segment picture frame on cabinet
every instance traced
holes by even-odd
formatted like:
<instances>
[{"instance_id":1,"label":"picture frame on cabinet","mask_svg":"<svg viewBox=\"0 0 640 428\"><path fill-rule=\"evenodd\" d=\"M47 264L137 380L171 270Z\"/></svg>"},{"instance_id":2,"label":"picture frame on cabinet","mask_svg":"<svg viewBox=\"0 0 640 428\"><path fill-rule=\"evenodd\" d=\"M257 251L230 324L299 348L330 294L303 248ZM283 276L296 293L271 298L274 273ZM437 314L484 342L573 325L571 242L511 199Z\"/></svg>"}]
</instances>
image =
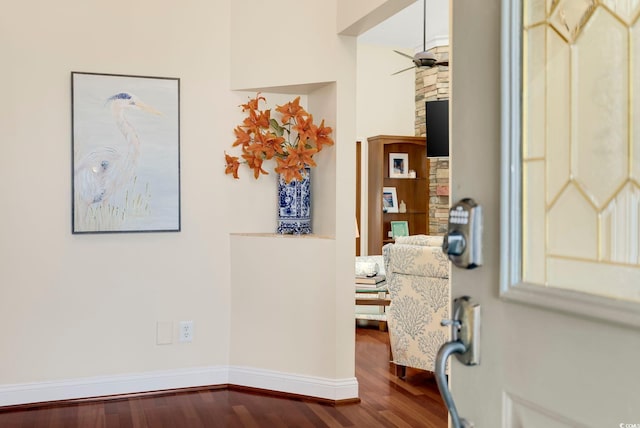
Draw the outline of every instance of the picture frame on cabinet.
<instances>
[{"instance_id":1,"label":"picture frame on cabinet","mask_svg":"<svg viewBox=\"0 0 640 428\"><path fill-rule=\"evenodd\" d=\"M401 236L409 236L409 234L408 221L391 221L391 225L392 237L395 238Z\"/></svg>"},{"instance_id":2,"label":"picture frame on cabinet","mask_svg":"<svg viewBox=\"0 0 640 428\"><path fill-rule=\"evenodd\" d=\"M383 187L382 204L383 208L383 212L388 213L398 213L398 201L396 189L395 187Z\"/></svg>"},{"instance_id":3,"label":"picture frame on cabinet","mask_svg":"<svg viewBox=\"0 0 640 428\"><path fill-rule=\"evenodd\" d=\"M409 164L408 153L389 153L389 178L408 178Z\"/></svg>"}]
</instances>

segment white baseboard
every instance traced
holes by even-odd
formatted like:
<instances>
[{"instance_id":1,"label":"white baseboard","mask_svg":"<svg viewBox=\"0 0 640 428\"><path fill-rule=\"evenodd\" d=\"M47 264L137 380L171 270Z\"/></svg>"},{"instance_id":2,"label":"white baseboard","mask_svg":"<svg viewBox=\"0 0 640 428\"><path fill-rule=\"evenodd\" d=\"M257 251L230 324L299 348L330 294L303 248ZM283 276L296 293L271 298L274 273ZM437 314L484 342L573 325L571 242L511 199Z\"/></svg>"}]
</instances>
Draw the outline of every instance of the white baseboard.
<instances>
[{"instance_id":1,"label":"white baseboard","mask_svg":"<svg viewBox=\"0 0 640 428\"><path fill-rule=\"evenodd\" d=\"M356 378L336 379L329 379L311 376L301 375L297 375L274 371L244 367L231 366L229 369L229 384L256 388L301 395L332 400L342 400L358 398L358 383Z\"/></svg>"},{"instance_id":2,"label":"white baseboard","mask_svg":"<svg viewBox=\"0 0 640 428\"><path fill-rule=\"evenodd\" d=\"M117 395L193 387L230 384L333 400L344 400L358 397L358 384L355 378L336 380L242 367L222 367L205 367L102 377L98 377L20 384L0 385L0 407L35 403Z\"/></svg>"},{"instance_id":3,"label":"white baseboard","mask_svg":"<svg viewBox=\"0 0 640 428\"><path fill-rule=\"evenodd\" d=\"M184 369L135 374L85 378L57 381L39 382L24 384L0 385L0 406L6 406L33 403L124 394L211 385L228 384L228 371L226 367L206 367L202 368Z\"/></svg>"}]
</instances>

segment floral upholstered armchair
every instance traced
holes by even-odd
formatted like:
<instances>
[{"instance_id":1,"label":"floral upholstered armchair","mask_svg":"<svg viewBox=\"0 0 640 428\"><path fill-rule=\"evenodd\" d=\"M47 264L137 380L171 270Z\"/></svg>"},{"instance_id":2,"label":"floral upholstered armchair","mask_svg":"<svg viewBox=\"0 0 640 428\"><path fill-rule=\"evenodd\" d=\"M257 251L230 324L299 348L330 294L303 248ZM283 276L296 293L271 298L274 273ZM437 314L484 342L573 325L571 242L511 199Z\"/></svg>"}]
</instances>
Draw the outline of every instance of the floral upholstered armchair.
<instances>
[{"instance_id":1,"label":"floral upholstered armchair","mask_svg":"<svg viewBox=\"0 0 640 428\"><path fill-rule=\"evenodd\" d=\"M390 298L391 302L387 312L387 320L390 337L392 357L397 369L396 373L401 377L405 375L406 366L434 372L436 354L441 346L450 339L450 328L441 326L441 320L449 318L450 305L449 260L441 249L443 238L439 236L415 235L406 237L397 237L394 244L388 244L383 247L383 255Z\"/></svg>"}]
</instances>

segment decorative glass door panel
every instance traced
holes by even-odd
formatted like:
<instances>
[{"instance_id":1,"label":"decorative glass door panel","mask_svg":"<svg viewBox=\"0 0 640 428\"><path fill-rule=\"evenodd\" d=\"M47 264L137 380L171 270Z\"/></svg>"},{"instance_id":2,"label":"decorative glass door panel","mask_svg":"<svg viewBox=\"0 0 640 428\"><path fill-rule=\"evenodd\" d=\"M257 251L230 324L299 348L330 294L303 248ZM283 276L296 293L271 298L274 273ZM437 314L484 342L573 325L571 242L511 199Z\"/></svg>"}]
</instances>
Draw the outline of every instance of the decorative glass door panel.
<instances>
[{"instance_id":1,"label":"decorative glass door panel","mask_svg":"<svg viewBox=\"0 0 640 428\"><path fill-rule=\"evenodd\" d=\"M640 302L640 63L640 0L529 0L522 3L522 165L522 281L553 288L567 289L612 298Z\"/></svg>"}]
</instances>

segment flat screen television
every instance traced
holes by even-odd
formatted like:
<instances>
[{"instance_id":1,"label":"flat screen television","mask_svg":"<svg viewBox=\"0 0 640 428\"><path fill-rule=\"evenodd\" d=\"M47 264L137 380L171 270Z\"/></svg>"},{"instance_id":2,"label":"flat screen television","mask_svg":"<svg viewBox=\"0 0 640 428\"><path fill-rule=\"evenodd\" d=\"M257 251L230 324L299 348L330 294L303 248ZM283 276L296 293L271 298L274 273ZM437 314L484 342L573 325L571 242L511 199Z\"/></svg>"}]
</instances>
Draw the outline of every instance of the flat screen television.
<instances>
[{"instance_id":1,"label":"flat screen television","mask_svg":"<svg viewBox=\"0 0 640 428\"><path fill-rule=\"evenodd\" d=\"M448 100L439 100L435 101L426 101L426 157L444 157L449 156L449 125Z\"/></svg>"}]
</instances>

